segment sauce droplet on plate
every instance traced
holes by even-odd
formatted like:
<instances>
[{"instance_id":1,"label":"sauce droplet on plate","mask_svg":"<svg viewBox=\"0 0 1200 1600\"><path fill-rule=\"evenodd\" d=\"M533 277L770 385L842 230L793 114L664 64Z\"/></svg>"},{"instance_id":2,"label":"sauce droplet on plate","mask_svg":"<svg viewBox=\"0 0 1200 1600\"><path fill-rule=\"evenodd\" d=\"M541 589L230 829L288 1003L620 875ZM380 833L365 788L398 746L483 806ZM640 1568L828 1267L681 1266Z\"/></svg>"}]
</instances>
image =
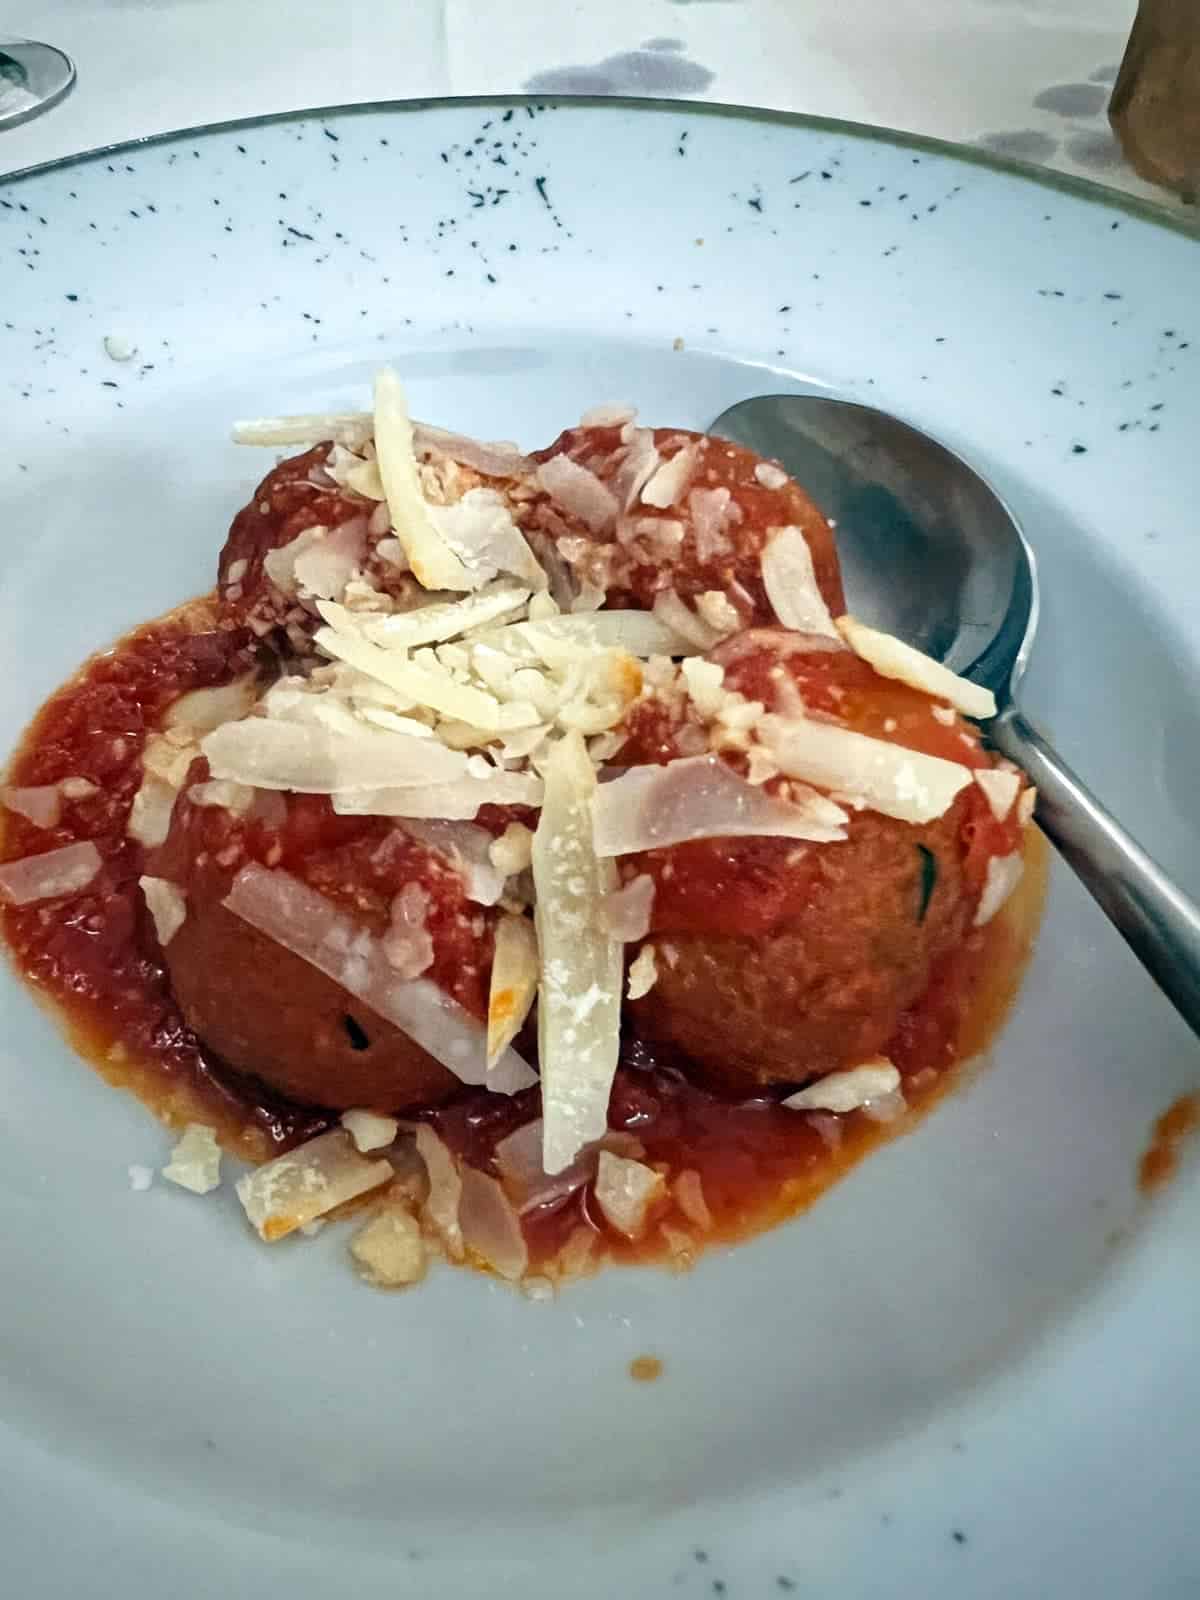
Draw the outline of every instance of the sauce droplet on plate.
<instances>
[{"instance_id":1,"label":"sauce droplet on plate","mask_svg":"<svg viewBox=\"0 0 1200 1600\"><path fill-rule=\"evenodd\" d=\"M660 1358L650 1355L642 1355L635 1358L630 1362L629 1371L631 1378L639 1382L653 1382L660 1378L663 1372L664 1364Z\"/></svg>"}]
</instances>

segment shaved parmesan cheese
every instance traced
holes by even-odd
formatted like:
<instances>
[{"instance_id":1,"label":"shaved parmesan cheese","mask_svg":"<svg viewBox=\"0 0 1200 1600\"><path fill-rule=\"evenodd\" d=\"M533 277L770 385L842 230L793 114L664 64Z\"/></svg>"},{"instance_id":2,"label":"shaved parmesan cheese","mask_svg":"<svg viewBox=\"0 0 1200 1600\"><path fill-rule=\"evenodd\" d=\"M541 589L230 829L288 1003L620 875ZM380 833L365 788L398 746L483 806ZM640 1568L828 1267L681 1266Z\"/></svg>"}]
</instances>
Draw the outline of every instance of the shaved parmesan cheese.
<instances>
[{"instance_id":1,"label":"shaved parmesan cheese","mask_svg":"<svg viewBox=\"0 0 1200 1600\"><path fill-rule=\"evenodd\" d=\"M163 718L163 727L183 726L198 735L208 733L224 723L239 720L250 712L258 695L255 674L246 674L224 685L194 690L183 694L168 707Z\"/></svg>"},{"instance_id":2,"label":"shaved parmesan cheese","mask_svg":"<svg viewBox=\"0 0 1200 1600\"><path fill-rule=\"evenodd\" d=\"M632 1001L641 998L653 988L658 976L655 947L651 944L644 944L629 968L627 986L627 998Z\"/></svg>"},{"instance_id":3,"label":"shaved parmesan cheese","mask_svg":"<svg viewBox=\"0 0 1200 1600\"><path fill-rule=\"evenodd\" d=\"M390 816L407 819L473 820L483 805L522 805L536 807L542 803L543 781L534 773L493 770L486 778L469 774L448 783L380 789L347 789L332 793L333 808L336 814Z\"/></svg>"},{"instance_id":4,"label":"shaved parmesan cheese","mask_svg":"<svg viewBox=\"0 0 1200 1600\"><path fill-rule=\"evenodd\" d=\"M35 826L45 830L55 827L61 819L63 794L58 784L33 786L5 786L0 789L0 805L11 812L23 816Z\"/></svg>"},{"instance_id":5,"label":"shaved parmesan cheese","mask_svg":"<svg viewBox=\"0 0 1200 1600\"><path fill-rule=\"evenodd\" d=\"M126 834L148 848L154 848L165 842L168 832L178 789L151 774L147 773L133 799L126 825Z\"/></svg>"},{"instance_id":6,"label":"shaved parmesan cheese","mask_svg":"<svg viewBox=\"0 0 1200 1600\"><path fill-rule=\"evenodd\" d=\"M240 421L233 424L232 435L234 443L256 446L285 446L297 444L311 445L332 439L351 448L358 448L370 438L373 430L373 418L369 412L319 413Z\"/></svg>"},{"instance_id":7,"label":"shaved parmesan cheese","mask_svg":"<svg viewBox=\"0 0 1200 1600\"><path fill-rule=\"evenodd\" d=\"M373 1286L380 1288L401 1288L420 1281L426 1272L426 1248L417 1219L401 1205L386 1204L350 1240L349 1251L362 1277Z\"/></svg>"},{"instance_id":8,"label":"shaved parmesan cheese","mask_svg":"<svg viewBox=\"0 0 1200 1600\"><path fill-rule=\"evenodd\" d=\"M699 444L685 444L671 457L659 465L642 488L640 498L643 503L661 509L666 509L678 503L686 491L695 473L699 455Z\"/></svg>"},{"instance_id":9,"label":"shaved parmesan cheese","mask_svg":"<svg viewBox=\"0 0 1200 1600\"><path fill-rule=\"evenodd\" d=\"M356 705L356 713L365 722L388 731L425 739L435 737L434 729L427 724L388 710L383 707L360 703Z\"/></svg>"},{"instance_id":10,"label":"shaved parmesan cheese","mask_svg":"<svg viewBox=\"0 0 1200 1600\"><path fill-rule=\"evenodd\" d=\"M529 472L532 462L513 444L502 441L486 442L413 420L414 447L421 452L437 451L457 462L472 467L485 476L518 478Z\"/></svg>"},{"instance_id":11,"label":"shaved parmesan cheese","mask_svg":"<svg viewBox=\"0 0 1200 1600\"><path fill-rule=\"evenodd\" d=\"M285 596L293 596L297 593L296 564L300 557L323 539L328 531L323 525L315 525L303 530L287 543L267 551L262 562L263 572L271 583Z\"/></svg>"},{"instance_id":12,"label":"shaved parmesan cheese","mask_svg":"<svg viewBox=\"0 0 1200 1600\"><path fill-rule=\"evenodd\" d=\"M1018 804L1018 822L1023 827L1028 826L1033 820L1035 812L1038 790L1031 786L1022 791Z\"/></svg>"},{"instance_id":13,"label":"shaved parmesan cheese","mask_svg":"<svg viewBox=\"0 0 1200 1600\"><path fill-rule=\"evenodd\" d=\"M886 1057L880 1057L851 1069L831 1073L781 1101L786 1108L803 1111L821 1111L847 1113L896 1092L900 1083L900 1073Z\"/></svg>"},{"instance_id":14,"label":"shaved parmesan cheese","mask_svg":"<svg viewBox=\"0 0 1200 1600\"><path fill-rule=\"evenodd\" d=\"M173 1148L169 1162L161 1169L163 1177L175 1184L197 1194L206 1194L219 1186L221 1154L212 1126L189 1122L182 1137Z\"/></svg>"},{"instance_id":15,"label":"shaved parmesan cheese","mask_svg":"<svg viewBox=\"0 0 1200 1600\"><path fill-rule=\"evenodd\" d=\"M615 609L551 618L535 622L518 622L482 635L483 640L503 649L514 643L525 643L550 665L565 664L572 659L582 660L596 650L620 649L633 656L644 659L654 655L673 656L688 654L700 648L650 612Z\"/></svg>"},{"instance_id":16,"label":"shaved parmesan cheese","mask_svg":"<svg viewBox=\"0 0 1200 1600\"><path fill-rule=\"evenodd\" d=\"M1002 907L1018 884L1023 874L1023 859L1018 851L1005 856L993 856L988 860L985 882L974 920L974 926L979 927L986 925Z\"/></svg>"},{"instance_id":17,"label":"shaved parmesan cheese","mask_svg":"<svg viewBox=\"0 0 1200 1600\"><path fill-rule=\"evenodd\" d=\"M431 505L427 507L429 518L447 545L463 562L477 582L486 582L502 572L517 577L538 591L547 589L549 579L514 521L506 502L498 492L489 488L475 488L467 491L459 501L445 506Z\"/></svg>"},{"instance_id":18,"label":"shaved parmesan cheese","mask_svg":"<svg viewBox=\"0 0 1200 1600\"><path fill-rule=\"evenodd\" d=\"M533 924L525 917L505 913L497 924L489 992L487 1024L487 1059L489 1068L500 1058L522 1027L532 1007L540 977L540 967L537 938Z\"/></svg>"},{"instance_id":19,"label":"shaved parmesan cheese","mask_svg":"<svg viewBox=\"0 0 1200 1600\"><path fill-rule=\"evenodd\" d=\"M323 973L404 1032L466 1084L480 1085L486 1080L494 1092L513 1093L536 1082L536 1076L515 1052L507 1050L488 1077L483 1026L437 985L423 978L404 980L390 967L380 941L322 895L288 873L251 864L240 870L223 904L238 916Z\"/></svg>"},{"instance_id":20,"label":"shaved parmesan cheese","mask_svg":"<svg viewBox=\"0 0 1200 1600\"><path fill-rule=\"evenodd\" d=\"M80 893L90 885L101 869L102 859L94 843L90 840L71 844L40 854L0 864L0 899L12 905L25 905L48 899Z\"/></svg>"},{"instance_id":21,"label":"shaved parmesan cheese","mask_svg":"<svg viewBox=\"0 0 1200 1600\"><path fill-rule=\"evenodd\" d=\"M1017 773L1001 769L976 769L974 773L975 781L984 794L994 818L1001 823L1008 816L1017 797L1021 780Z\"/></svg>"},{"instance_id":22,"label":"shaved parmesan cheese","mask_svg":"<svg viewBox=\"0 0 1200 1600\"><path fill-rule=\"evenodd\" d=\"M810 633L785 632L775 627L746 628L725 641L713 652L714 658L727 667L760 652L767 652L781 662L793 656L817 653L841 653L846 649L837 633L830 636Z\"/></svg>"},{"instance_id":23,"label":"shaved parmesan cheese","mask_svg":"<svg viewBox=\"0 0 1200 1600\"><path fill-rule=\"evenodd\" d=\"M493 1178L466 1164L461 1168L461 1191L459 1205L459 1219L463 1243L469 1252L502 1277L514 1282L524 1275L529 1263L529 1255L518 1215L500 1183Z\"/></svg>"},{"instance_id":24,"label":"shaved parmesan cheese","mask_svg":"<svg viewBox=\"0 0 1200 1600\"><path fill-rule=\"evenodd\" d=\"M361 623L333 607L321 610L324 617L339 633L352 637L363 637L373 643L387 648L407 650L460 637L520 611L530 598L531 590L503 580L486 585L473 594L448 602L430 604L411 611L378 618L364 618Z\"/></svg>"},{"instance_id":25,"label":"shaved parmesan cheese","mask_svg":"<svg viewBox=\"0 0 1200 1600\"><path fill-rule=\"evenodd\" d=\"M869 627L846 615L837 620L836 629L852 650L882 676L900 681L922 692L948 702L965 715L981 720L996 715L995 698L991 691L957 675L943 665L891 635Z\"/></svg>"},{"instance_id":26,"label":"shaved parmesan cheese","mask_svg":"<svg viewBox=\"0 0 1200 1600\"><path fill-rule=\"evenodd\" d=\"M578 518L594 533L603 532L614 525L619 509L618 502L612 490L593 473L566 455L556 455L543 462L537 469L536 480L540 488L560 507Z\"/></svg>"},{"instance_id":27,"label":"shaved parmesan cheese","mask_svg":"<svg viewBox=\"0 0 1200 1600\"><path fill-rule=\"evenodd\" d=\"M186 919L187 910L185 894L177 885L163 878L143 875L138 881L154 925L159 944L165 949Z\"/></svg>"},{"instance_id":28,"label":"shaved parmesan cheese","mask_svg":"<svg viewBox=\"0 0 1200 1600\"><path fill-rule=\"evenodd\" d=\"M236 1183L236 1192L248 1219L264 1241L275 1242L349 1201L391 1180L393 1169L385 1159L369 1160L358 1153L349 1134L338 1128L317 1137L245 1175Z\"/></svg>"},{"instance_id":29,"label":"shaved parmesan cheese","mask_svg":"<svg viewBox=\"0 0 1200 1600\"><path fill-rule=\"evenodd\" d=\"M503 894L506 875L495 866L491 859L492 834L468 822L454 821L413 821L405 824L404 831L444 857L460 875L468 898L481 905L490 906L496 904Z\"/></svg>"},{"instance_id":30,"label":"shaved parmesan cheese","mask_svg":"<svg viewBox=\"0 0 1200 1600\"><path fill-rule=\"evenodd\" d=\"M656 595L651 614L665 627L689 643L697 653L705 653L721 642L722 634L698 617L677 594L673 589L665 589Z\"/></svg>"},{"instance_id":31,"label":"shaved parmesan cheese","mask_svg":"<svg viewBox=\"0 0 1200 1600\"><path fill-rule=\"evenodd\" d=\"M638 1239L645 1230L649 1211L665 1194L665 1180L661 1175L641 1162L619 1156L607 1150L601 1150L599 1157L595 1189L596 1201L606 1221L616 1230L631 1239Z\"/></svg>"},{"instance_id":32,"label":"shaved parmesan cheese","mask_svg":"<svg viewBox=\"0 0 1200 1600\"><path fill-rule=\"evenodd\" d=\"M837 637L837 632L816 581L811 552L801 530L793 525L769 530L766 543L760 558L762 577L768 599L778 619L785 627L800 632Z\"/></svg>"},{"instance_id":33,"label":"shaved parmesan cheese","mask_svg":"<svg viewBox=\"0 0 1200 1600\"><path fill-rule=\"evenodd\" d=\"M609 857L712 837L786 837L821 843L841 841L845 836L846 813L832 801L815 794L802 804L792 804L772 797L740 777L719 757L708 755L679 759L665 764L634 767L598 788L592 803L595 850L600 857Z\"/></svg>"},{"instance_id":34,"label":"shaved parmesan cheese","mask_svg":"<svg viewBox=\"0 0 1200 1600\"><path fill-rule=\"evenodd\" d=\"M612 477L611 488L622 513L628 513L638 500L643 487L659 466L661 458L654 442L653 430L648 429L633 429L624 459Z\"/></svg>"},{"instance_id":35,"label":"shaved parmesan cheese","mask_svg":"<svg viewBox=\"0 0 1200 1600\"><path fill-rule=\"evenodd\" d=\"M604 922L611 937L623 943L632 943L643 939L649 930L655 895L655 882L649 874L640 873L622 887L606 896L603 905Z\"/></svg>"},{"instance_id":36,"label":"shaved parmesan cheese","mask_svg":"<svg viewBox=\"0 0 1200 1600\"><path fill-rule=\"evenodd\" d=\"M416 579L427 589L471 590L478 585L457 555L450 549L432 520L421 489L413 443L413 434L403 390L394 372L386 368L375 377L374 437L380 473L393 526Z\"/></svg>"},{"instance_id":37,"label":"shaved parmesan cheese","mask_svg":"<svg viewBox=\"0 0 1200 1600\"><path fill-rule=\"evenodd\" d=\"M348 469L345 476L345 486L362 497L377 502L384 502L385 496L377 461L365 461Z\"/></svg>"},{"instance_id":38,"label":"shaved parmesan cheese","mask_svg":"<svg viewBox=\"0 0 1200 1600\"><path fill-rule=\"evenodd\" d=\"M973 779L967 767L827 723L767 715L758 723L757 736L782 773L829 790L859 798L870 808L903 821L923 824L945 814L959 792Z\"/></svg>"},{"instance_id":39,"label":"shaved parmesan cheese","mask_svg":"<svg viewBox=\"0 0 1200 1600\"><path fill-rule=\"evenodd\" d=\"M399 1125L395 1118L381 1115L368 1110L352 1109L342 1113L340 1121L353 1140L358 1152L365 1154L392 1144L397 1136Z\"/></svg>"},{"instance_id":40,"label":"shaved parmesan cheese","mask_svg":"<svg viewBox=\"0 0 1200 1600\"><path fill-rule=\"evenodd\" d=\"M730 548L726 528L730 520L731 492L726 486L714 489L695 488L689 492L687 506L698 560L704 565Z\"/></svg>"},{"instance_id":41,"label":"shaved parmesan cheese","mask_svg":"<svg viewBox=\"0 0 1200 1600\"><path fill-rule=\"evenodd\" d=\"M363 637L328 626L317 631L314 642L325 653L388 686L412 704L427 706L445 717L455 719L495 733L533 725L539 720L535 709L526 703L514 702L502 705L495 697L471 685L458 682L429 652L419 665L398 652L383 649Z\"/></svg>"},{"instance_id":42,"label":"shaved parmesan cheese","mask_svg":"<svg viewBox=\"0 0 1200 1600\"><path fill-rule=\"evenodd\" d=\"M463 1238L459 1218L462 1185L460 1169L448 1147L432 1127L418 1122L415 1133L417 1150L425 1164L429 1180L429 1192L422 1210L422 1217L438 1236L452 1259L461 1260L464 1254Z\"/></svg>"},{"instance_id":43,"label":"shaved parmesan cheese","mask_svg":"<svg viewBox=\"0 0 1200 1600\"><path fill-rule=\"evenodd\" d=\"M354 732L336 732L329 728L257 717L225 725L205 737L201 747L214 777L254 787L319 794L424 785L455 780L467 774L467 758L460 752L448 750L436 741L376 730L361 724Z\"/></svg>"},{"instance_id":44,"label":"shaved parmesan cheese","mask_svg":"<svg viewBox=\"0 0 1200 1600\"><path fill-rule=\"evenodd\" d=\"M541 970L539 997L539 1053L542 1082L545 1170L552 1174L563 1170L586 1143L601 1136L607 1128L607 1108L618 1057L623 947L609 936L602 924L602 898L615 887L615 867L597 858L592 841L591 802L596 789L595 773L580 735L570 732L552 750L545 764L545 797L532 851Z\"/></svg>"},{"instance_id":45,"label":"shaved parmesan cheese","mask_svg":"<svg viewBox=\"0 0 1200 1600\"><path fill-rule=\"evenodd\" d=\"M342 523L319 539L311 542L293 561L293 579L301 597L333 600L341 597L346 585L359 569L366 551L367 521L359 516Z\"/></svg>"},{"instance_id":46,"label":"shaved parmesan cheese","mask_svg":"<svg viewBox=\"0 0 1200 1600\"><path fill-rule=\"evenodd\" d=\"M506 1191L522 1215L541 1207L551 1205L582 1187L592 1179L596 1170L597 1150L590 1146L581 1151L571 1163L559 1173L552 1175L546 1173L543 1166L544 1129L542 1119L537 1119L521 1126L497 1144L495 1150L496 1164Z\"/></svg>"}]
</instances>

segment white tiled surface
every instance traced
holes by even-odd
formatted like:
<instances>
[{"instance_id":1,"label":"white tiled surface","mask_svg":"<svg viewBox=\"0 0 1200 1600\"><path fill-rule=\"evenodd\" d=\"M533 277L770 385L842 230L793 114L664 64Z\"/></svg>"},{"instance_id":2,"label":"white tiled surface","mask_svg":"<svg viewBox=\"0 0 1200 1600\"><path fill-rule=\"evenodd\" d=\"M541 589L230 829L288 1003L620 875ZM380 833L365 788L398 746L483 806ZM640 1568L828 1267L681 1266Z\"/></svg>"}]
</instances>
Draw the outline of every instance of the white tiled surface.
<instances>
[{"instance_id":1,"label":"white tiled surface","mask_svg":"<svg viewBox=\"0 0 1200 1600\"><path fill-rule=\"evenodd\" d=\"M1120 60L1136 0L606 0L588 5L569 0L238 0L9 0L1 16L5 31L55 42L75 57L80 81L66 101L33 122L0 133L0 174L114 141L211 121L320 105L405 97L520 91L646 94L744 103L874 123L967 143L995 141L998 148L1160 199L1122 164L1106 127L1104 83Z\"/></svg>"}]
</instances>

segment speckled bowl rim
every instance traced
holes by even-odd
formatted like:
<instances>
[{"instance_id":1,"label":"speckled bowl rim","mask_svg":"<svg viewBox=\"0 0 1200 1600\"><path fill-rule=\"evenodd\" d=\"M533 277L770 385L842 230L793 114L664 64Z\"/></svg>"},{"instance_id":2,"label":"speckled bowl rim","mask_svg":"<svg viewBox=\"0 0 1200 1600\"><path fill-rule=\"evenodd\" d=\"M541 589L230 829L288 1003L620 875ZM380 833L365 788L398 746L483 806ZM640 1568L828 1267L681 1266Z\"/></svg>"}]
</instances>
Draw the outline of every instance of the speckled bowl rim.
<instances>
[{"instance_id":1,"label":"speckled bowl rim","mask_svg":"<svg viewBox=\"0 0 1200 1600\"><path fill-rule=\"evenodd\" d=\"M203 123L110 143L31 165L0 176L0 187L114 154L134 151L205 135L327 117L418 113L430 110L505 107L616 109L631 112L671 112L822 132L932 154L1019 179L1111 209L1115 209L1200 243L1200 207L1193 215L1169 209L1167 203L1144 199L1094 180L953 141L876 124L730 102L615 95L536 95L518 92L483 95L428 96L328 104Z\"/></svg>"}]
</instances>

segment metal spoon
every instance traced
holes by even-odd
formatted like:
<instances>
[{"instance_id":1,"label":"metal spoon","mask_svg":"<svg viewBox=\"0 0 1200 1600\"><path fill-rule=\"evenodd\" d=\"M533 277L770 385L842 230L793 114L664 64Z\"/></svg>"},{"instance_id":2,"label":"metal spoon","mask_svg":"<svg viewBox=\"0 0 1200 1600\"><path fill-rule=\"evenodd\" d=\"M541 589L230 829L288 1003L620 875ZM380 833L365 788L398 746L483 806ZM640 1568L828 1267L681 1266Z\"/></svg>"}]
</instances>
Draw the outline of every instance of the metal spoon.
<instances>
[{"instance_id":1,"label":"metal spoon","mask_svg":"<svg viewBox=\"0 0 1200 1600\"><path fill-rule=\"evenodd\" d=\"M29 40L0 35L0 131L25 121L47 110L66 94L75 81L76 71L72 60L55 46Z\"/></svg>"},{"instance_id":2,"label":"metal spoon","mask_svg":"<svg viewBox=\"0 0 1200 1600\"><path fill-rule=\"evenodd\" d=\"M996 492L962 459L926 434L876 408L816 395L772 395L745 400L723 412L708 431L781 461L835 524L845 583L855 615L894 634L995 693L998 712L984 727L993 746L1021 766L1038 789L1037 821L1184 1019L1200 1035L1200 912L1077 778L1013 701L1034 642L1039 606L1036 560L1014 517Z\"/></svg>"}]
</instances>

